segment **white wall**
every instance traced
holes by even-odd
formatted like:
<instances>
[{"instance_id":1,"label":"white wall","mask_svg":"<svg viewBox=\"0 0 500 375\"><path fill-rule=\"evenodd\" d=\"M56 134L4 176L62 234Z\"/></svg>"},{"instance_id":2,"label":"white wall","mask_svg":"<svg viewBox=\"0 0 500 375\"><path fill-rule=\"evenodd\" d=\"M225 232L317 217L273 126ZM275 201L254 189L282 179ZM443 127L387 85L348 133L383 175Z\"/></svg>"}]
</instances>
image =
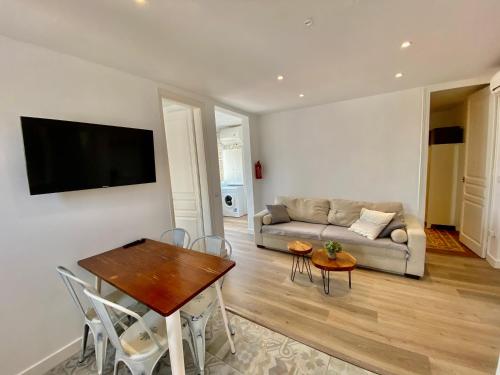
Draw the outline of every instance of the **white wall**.
<instances>
[{"instance_id":1,"label":"white wall","mask_svg":"<svg viewBox=\"0 0 500 375\"><path fill-rule=\"evenodd\" d=\"M260 187L260 208L273 201L276 195L287 195L348 198L373 201L388 200L402 201L407 211L417 214L422 116L422 88L402 91L261 116L259 126L259 143L264 179L256 184Z\"/></svg>"}]
</instances>

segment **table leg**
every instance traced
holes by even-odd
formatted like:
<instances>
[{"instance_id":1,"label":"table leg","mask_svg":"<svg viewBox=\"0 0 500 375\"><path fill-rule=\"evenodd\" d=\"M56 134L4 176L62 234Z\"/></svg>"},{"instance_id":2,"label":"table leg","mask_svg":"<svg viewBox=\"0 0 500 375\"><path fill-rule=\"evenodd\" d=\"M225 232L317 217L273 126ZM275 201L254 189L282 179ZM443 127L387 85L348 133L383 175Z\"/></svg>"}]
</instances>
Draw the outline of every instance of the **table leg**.
<instances>
[{"instance_id":1,"label":"table leg","mask_svg":"<svg viewBox=\"0 0 500 375\"><path fill-rule=\"evenodd\" d=\"M330 290L330 271L321 270L323 283L324 290L325 294L329 294Z\"/></svg>"},{"instance_id":2,"label":"table leg","mask_svg":"<svg viewBox=\"0 0 500 375\"><path fill-rule=\"evenodd\" d=\"M348 272L349 276L349 287L351 290L351 271Z\"/></svg>"},{"instance_id":3,"label":"table leg","mask_svg":"<svg viewBox=\"0 0 500 375\"><path fill-rule=\"evenodd\" d=\"M293 254L292 257L292 268L291 279L293 282L296 274L296 272L298 269L300 273L300 256L298 255Z\"/></svg>"},{"instance_id":4,"label":"table leg","mask_svg":"<svg viewBox=\"0 0 500 375\"><path fill-rule=\"evenodd\" d=\"M99 294L101 293L101 289L102 279L100 277L96 276L95 280L95 284L94 285L96 290Z\"/></svg>"},{"instance_id":5,"label":"table leg","mask_svg":"<svg viewBox=\"0 0 500 375\"><path fill-rule=\"evenodd\" d=\"M182 332L180 316L180 311L178 310L166 317L166 322L168 338L169 353L171 368L172 375L185 375L184 357L183 352Z\"/></svg>"},{"instance_id":6,"label":"table leg","mask_svg":"<svg viewBox=\"0 0 500 375\"><path fill-rule=\"evenodd\" d=\"M305 257L304 256L304 260L307 273L309 278L311 282L313 281L311 268L309 258Z\"/></svg>"},{"instance_id":7,"label":"table leg","mask_svg":"<svg viewBox=\"0 0 500 375\"><path fill-rule=\"evenodd\" d=\"M223 299L219 281L217 280L215 283L215 285L218 297L224 324L225 329L230 346L231 352L233 354L237 353L236 352L233 340L232 341L231 333L229 329L229 323L228 319L225 305Z\"/></svg>"}]
</instances>

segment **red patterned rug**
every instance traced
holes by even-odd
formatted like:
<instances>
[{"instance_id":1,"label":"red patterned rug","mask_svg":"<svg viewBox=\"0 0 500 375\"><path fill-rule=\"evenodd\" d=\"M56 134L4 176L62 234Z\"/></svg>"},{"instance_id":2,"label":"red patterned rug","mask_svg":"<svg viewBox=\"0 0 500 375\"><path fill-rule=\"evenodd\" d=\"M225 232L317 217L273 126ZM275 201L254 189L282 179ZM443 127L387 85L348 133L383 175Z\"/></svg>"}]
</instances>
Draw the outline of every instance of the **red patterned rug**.
<instances>
[{"instance_id":1,"label":"red patterned rug","mask_svg":"<svg viewBox=\"0 0 500 375\"><path fill-rule=\"evenodd\" d=\"M459 232L450 230L436 229L430 228L426 228L425 230L427 237L427 251L436 253L462 256L477 257L477 255L459 241Z\"/></svg>"}]
</instances>

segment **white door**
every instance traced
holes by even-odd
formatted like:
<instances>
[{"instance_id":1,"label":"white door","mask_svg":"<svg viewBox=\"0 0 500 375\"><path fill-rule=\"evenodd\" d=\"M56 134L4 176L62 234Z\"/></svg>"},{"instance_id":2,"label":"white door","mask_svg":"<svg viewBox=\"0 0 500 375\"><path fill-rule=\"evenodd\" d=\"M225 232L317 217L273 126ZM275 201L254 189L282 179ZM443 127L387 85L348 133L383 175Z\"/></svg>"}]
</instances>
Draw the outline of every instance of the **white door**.
<instances>
[{"instance_id":1,"label":"white door","mask_svg":"<svg viewBox=\"0 0 500 375\"><path fill-rule=\"evenodd\" d=\"M486 251L485 247L487 211L489 202L491 162L493 133L494 128L492 108L494 108L493 97L487 87L469 96L468 101L468 110L465 141L465 170L463 184L462 217L460 235L460 241L484 259Z\"/></svg>"},{"instance_id":2,"label":"white door","mask_svg":"<svg viewBox=\"0 0 500 375\"><path fill-rule=\"evenodd\" d=\"M191 107L176 105L165 105L164 110L165 129L170 175L174 214L175 226L183 228L188 231L192 240L204 234L204 230L203 213L200 190L200 180L198 162L195 127L193 115L193 110Z\"/></svg>"}]
</instances>

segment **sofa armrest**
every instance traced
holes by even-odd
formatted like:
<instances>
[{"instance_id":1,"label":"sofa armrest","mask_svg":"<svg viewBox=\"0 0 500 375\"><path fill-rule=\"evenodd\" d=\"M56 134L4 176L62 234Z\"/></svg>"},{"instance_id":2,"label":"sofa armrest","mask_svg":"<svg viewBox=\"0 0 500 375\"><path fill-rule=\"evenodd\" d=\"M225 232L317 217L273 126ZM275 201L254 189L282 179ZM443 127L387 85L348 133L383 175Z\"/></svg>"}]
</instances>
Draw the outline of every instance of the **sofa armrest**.
<instances>
[{"instance_id":1,"label":"sofa armrest","mask_svg":"<svg viewBox=\"0 0 500 375\"><path fill-rule=\"evenodd\" d=\"M408 274L418 276L423 276L425 267L426 243L426 235L423 227L417 218L412 215L405 215L405 220L407 225L408 243L408 247L410 251L410 256L407 261L406 272Z\"/></svg>"},{"instance_id":2,"label":"sofa armrest","mask_svg":"<svg viewBox=\"0 0 500 375\"><path fill-rule=\"evenodd\" d=\"M268 212L267 210L263 210L254 215L254 240L257 245L262 246L263 246L263 242L262 235L261 231L263 223L263 218Z\"/></svg>"}]
</instances>

